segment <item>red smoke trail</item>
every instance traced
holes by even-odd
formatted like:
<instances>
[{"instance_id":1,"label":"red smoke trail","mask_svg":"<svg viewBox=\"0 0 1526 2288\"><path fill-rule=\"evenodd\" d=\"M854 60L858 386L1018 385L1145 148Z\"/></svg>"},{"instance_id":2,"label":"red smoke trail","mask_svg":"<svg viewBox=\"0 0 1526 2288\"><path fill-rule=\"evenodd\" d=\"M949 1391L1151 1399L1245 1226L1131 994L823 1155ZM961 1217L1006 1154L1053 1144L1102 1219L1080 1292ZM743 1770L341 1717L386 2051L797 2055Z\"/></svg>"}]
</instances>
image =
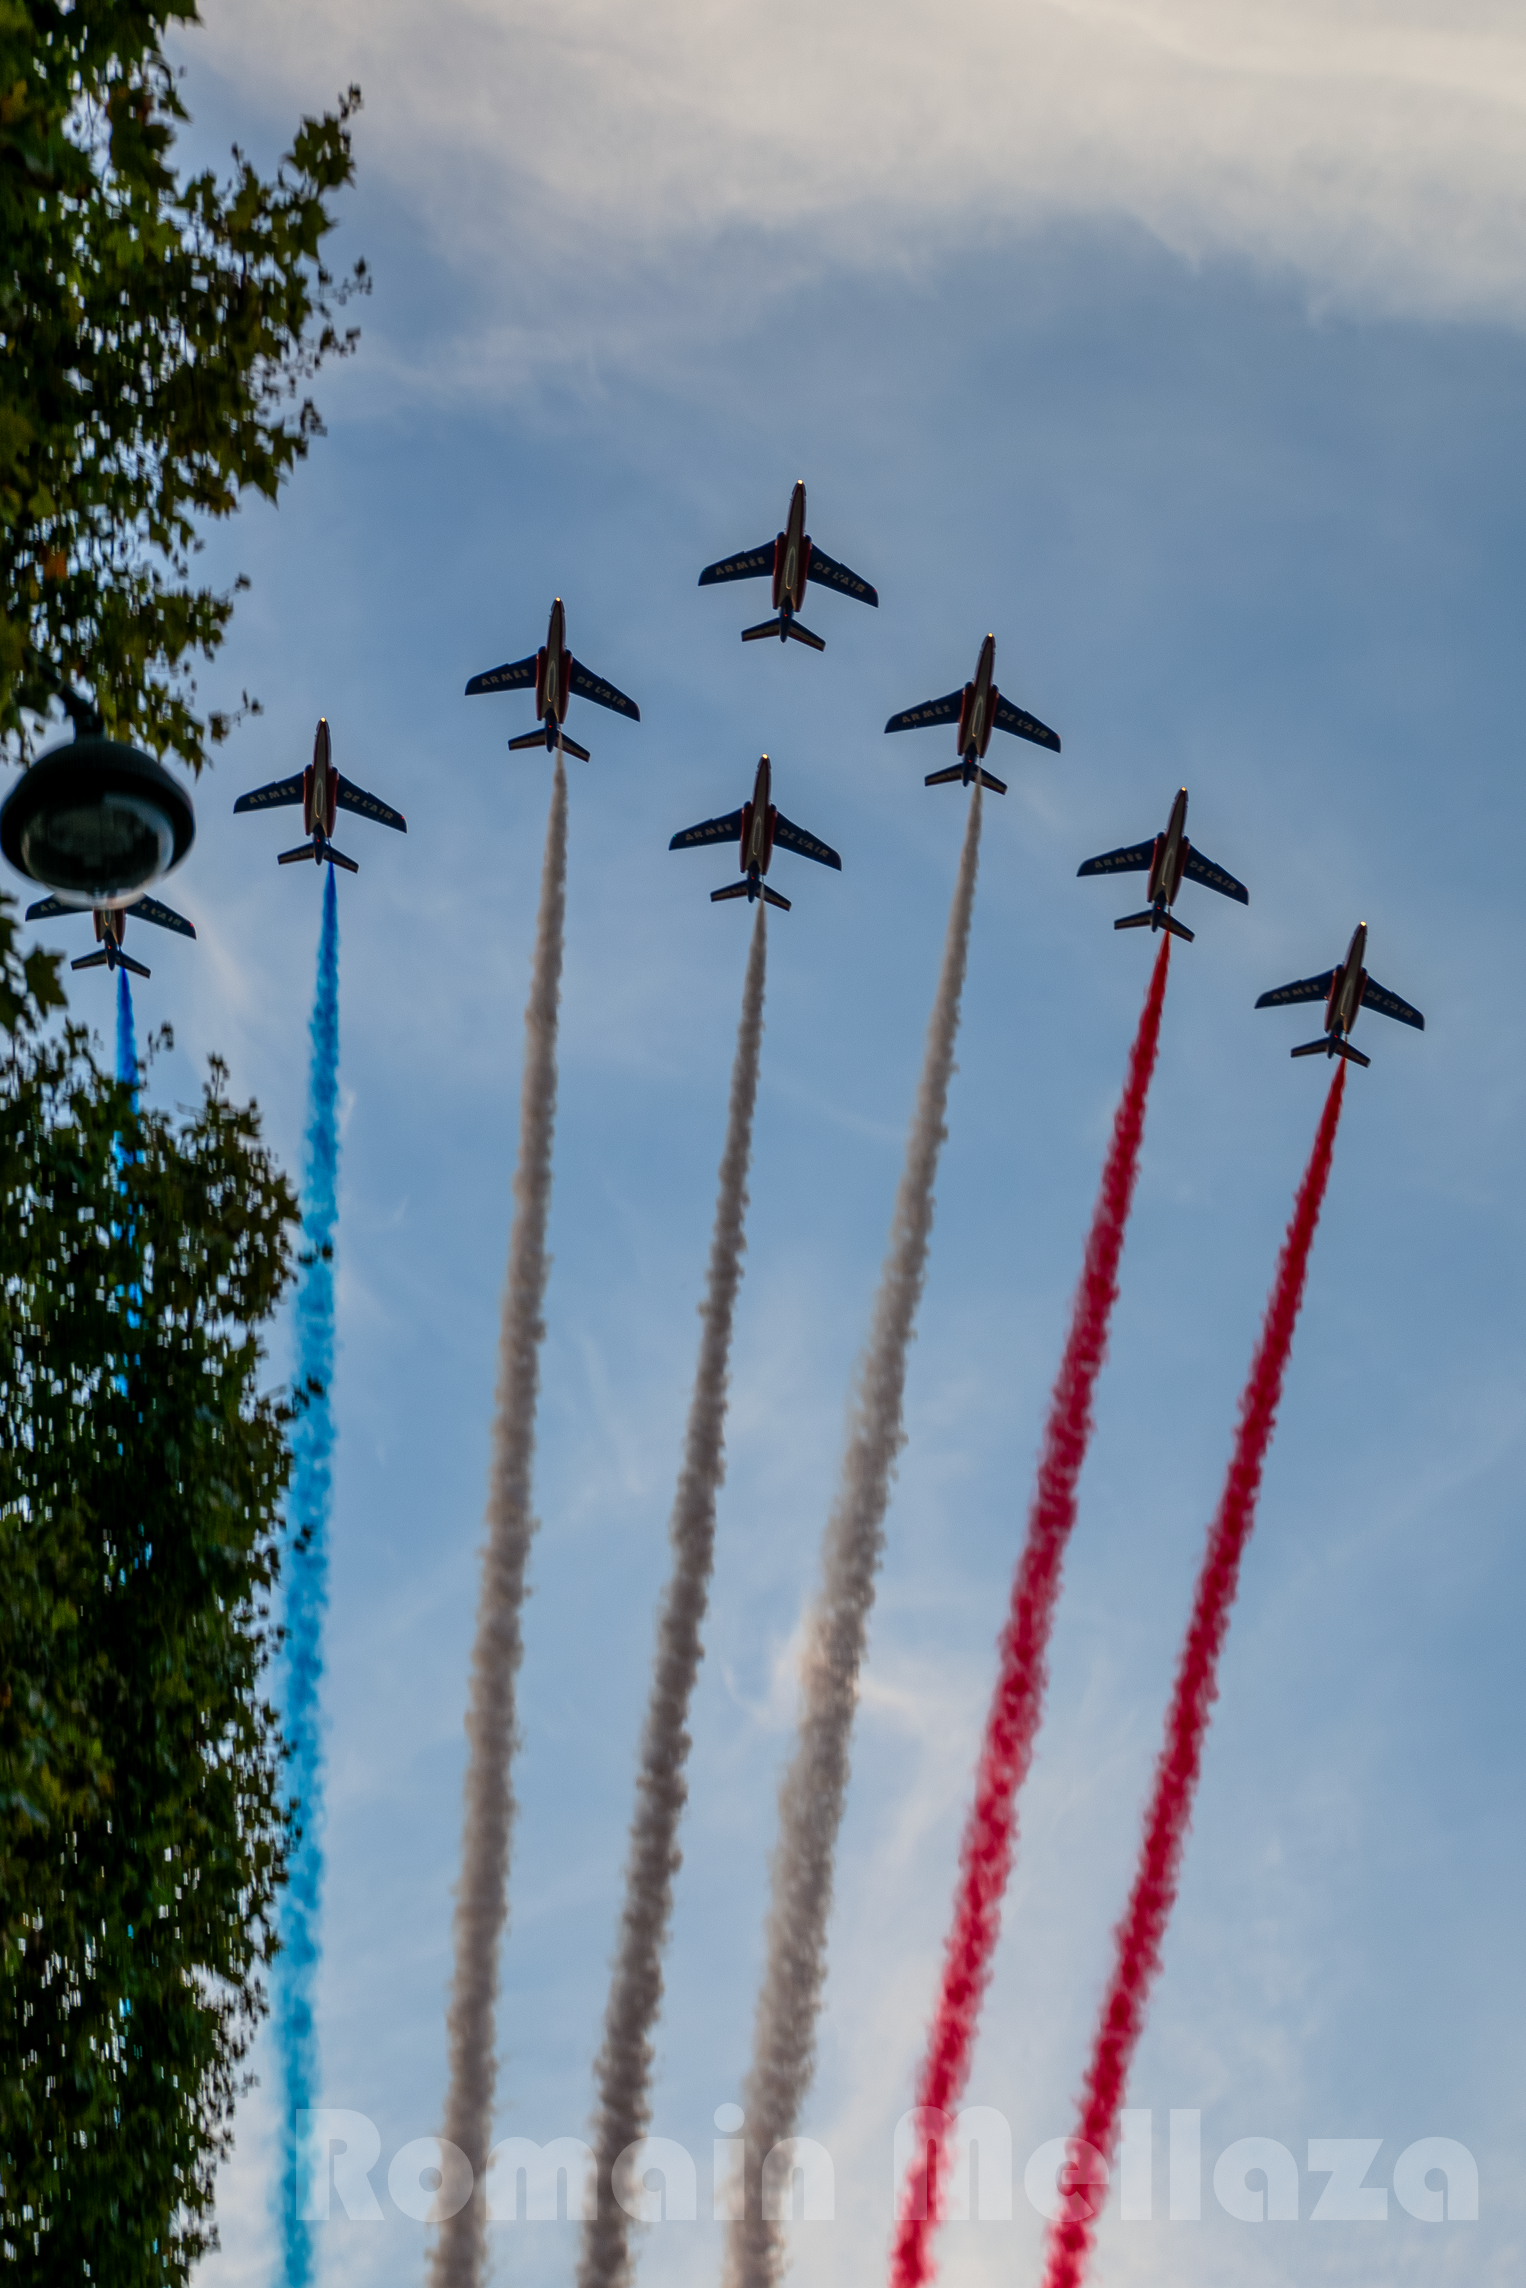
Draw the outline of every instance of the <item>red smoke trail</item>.
<instances>
[{"instance_id":1,"label":"red smoke trail","mask_svg":"<svg viewBox=\"0 0 1526 2288\"><path fill-rule=\"evenodd\" d=\"M1175 1896L1205 1737L1217 1691L1216 1672L1238 1583L1240 1560L1253 1527L1264 1461L1271 1440L1314 1236L1327 1186L1347 1070L1342 1059L1330 1087L1313 1149L1286 1233L1258 1345L1241 1401L1239 1425L1219 1509L1212 1524L1176 1677L1132 1894L1117 1930L1115 1972L1101 2011L1081 2108L1076 2143L1086 2144L1111 2163L1116 2144L1119 2114ZM1091 2213L1052 2225L1045 2288L1079 2288L1094 2234ZM1093 2196L1077 2190L1070 2204L1090 2212Z\"/></svg>"},{"instance_id":2,"label":"red smoke trail","mask_svg":"<svg viewBox=\"0 0 1526 2288\"><path fill-rule=\"evenodd\" d=\"M1092 1395L1105 1354L1111 1311L1118 1292L1118 1267L1137 1175L1148 1092L1156 1061L1172 940L1168 932L1162 938L1128 1065L1088 1239L1064 1356L1053 1390L1025 1543L1015 1577L1009 1617L999 1645L1000 1664L961 1852L961 1870L939 1997L918 2088L918 2106L947 2112L963 2091L999 1931L1001 1904L1016 1848L1016 1794L1031 1764L1047 1678L1046 1657L1066 1546L1075 1520L1077 1485L1092 1429ZM890 2264L893 2288L918 2288L928 2277L947 2145L935 2112L931 2135L908 2171Z\"/></svg>"}]
</instances>

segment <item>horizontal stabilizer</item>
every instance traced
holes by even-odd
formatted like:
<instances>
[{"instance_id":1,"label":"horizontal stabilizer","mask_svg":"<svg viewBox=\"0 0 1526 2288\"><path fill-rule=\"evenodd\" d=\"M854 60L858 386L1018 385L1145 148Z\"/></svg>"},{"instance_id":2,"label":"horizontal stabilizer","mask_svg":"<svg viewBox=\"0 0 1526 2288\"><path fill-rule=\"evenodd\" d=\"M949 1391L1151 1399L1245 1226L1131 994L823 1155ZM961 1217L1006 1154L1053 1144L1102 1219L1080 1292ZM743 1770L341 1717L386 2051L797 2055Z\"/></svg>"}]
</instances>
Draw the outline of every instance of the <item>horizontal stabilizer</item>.
<instances>
[{"instance_id":1,"label":"horizontal stabilizer","mask_svg":"<svg viewBox=\"0 0 1526 2288\"><path fill-rule=\"evenodd\" d=\"M562 733L557 743L559 749L585 762L592 760L589 751Z\"/></svg>"},{"instance_id":2,"label":"horizontal stabilizer","mask_svg":"<svg viewBox=\"0 0 1526 2288\"><path fill-rule=\"evenodd\" d=\"M1161 916L1161 925L1169 932L1188 942L1193 942L1195 933L1186 925L1182 923L1173 915L1164 911Z\"/></svg>"},{"instance_id":3,"label":"horizontal stabilizer","mask_svg":"<svg viewBox=\"0 0 1526 2288\"><path fill-rule=\"evenodd\" d=\"M775 541L771 540L753 550L741 553L707 566L699 576L699 585L711 585L764 576L771 576L775 560Z\"/></svg>"},{"instance_id":4,"label":"horizontal stabilizer","mask_svg":"<svg viewBox=\"0 0 1526 2288\"><path fill-rule=\"evenodd\" d=\"M711 902L720 902L746 896L749 888L748 880L744 878L711 893Z\"/></svg>"},{"instance_id":5,"label":"horizontal stabilizer","mask_svg":"<svg viewBox=\"0 0 1526 2288\"><path fill-rule=\"evenodd\" d=\"M791 901L766 884L763 884L763 895L765 902L782 910L791 910Z\"/></svg>"},{"instance_id":6,"label":"horizontal stabilizer","mask_svg":"<svg viewBox=\"0 0 1526 2288\"><path fill-rule=\"evenodd\" d=\"M1329 970L1317 976L1294 981L1287 985L1262 994L1254 1004L1258 1008L1324 1000L1328 997L1333 978L1333 971Z\"/></svg>"},{"instance_id":7,"label":"horizontal stabilizer","mask_svg":"<svg viewBox=\"0 0 1526 2288\"><path fill-rule=\"evenodd\" d=\"M1154 921L1154 908L1114 920L1115 930L1149 927Z\"/></svg>"},{"instance_id":8,"label":"horizontal stabilizer","mask_svg":"<svg viewBox=\"0 0 1526 2288\"><path fill-rule=\"evenodd\" d=\"M967 783L967 775L963 762L926 775L924 783L929 786L944 783Z\"/></svg>"},{"instance_id":9,"label":"horizontal stabilizer","mask_svg":"<svg viewBox=\"0 0 1526 2288\"><path fill-rule=\"evenodd\" d=\"M640 710L636 703L605 679L593 673L575 659L570 659L568 665L570 687L573 692L632 720L640 721Z\"/></svg>"},{"instance_id":10,"label":"horizontal stabilizer","mask_svg":"<svg viewBox=\"0 0 1526 2288\"><path fill-rule=\"evenodd\" d=\"M304 786L303 776L299 774L283 781L271 782L238 798L234 806L235 814L301 804L303 800Z\"/></svg>"},{"instance_id":11,"label":"horizontal stabilizer","mask_svg":"<svg viewBox=\"0 0 1526 2288\"><path fill-rule=\"evenodd\" d=\"M358 863L338 851L331 845L327 845L321 856L332 866L337 866L345 870L358 874L359 868Z\"/></svg>"},{"instance_id":12,"label":"horizontal stabilizer","mask_svg":"<svg viewBox=\"0 0 1526 2288\"><path fill-rule=\"evenodd\" d=\"M538 655L532 655L517 662L507 663L473 677L465 687L465 695L471 696L529 687L535 684L538 666Z\"/></svg>"},{"instance_id":13,"label":"horizontal stabilizer","mask_svg":"<svg viewBox=\"0 0 1526 2288\"><path fill-rule=\"evenodd\" d=\"M741 640L746 642L766 639L772 637L784 641L784 627L783 614L777 616L743 630Z\"/></svg>"},{"instance_id":14,"label":"horizontal stabilizer","mask_svg":"<svg viewBox=\"0 0 1526 2288\"><path fill-rule=\"evenodd\" d=\"M510 751L520 751L538 747L547 747L548 743L543 729L512 738L507 744Z\"/></svg>"},{"instance_id":15,"label":"horizontal stabilizer","mask_svg":"<svg viewBox=\"0 0 1526 2288\"><path fill-rule=\"evenodd\" d=\"M827 556L812 543L807 570L808 581L821 584L877 608L878 598L876 589L847 567Z\"/></svg>"},{"instance_id":16,"label":"horizontal stabilizer","mask_svg":"<svg viewBox=\"0 0 1526 2288\"><path fill-rule=\"evenodd\" d=\"M1356 1049L1345 1038L1332 1034L1312 1042L1303 1044L1293 1049L1290 1053L1294 1058L1322 1054L1328 1057L1339 1055L1363 1067L1370 1066L1371 1059Z\"/></svg>"},{"instance_id":17,"label":"horizontal stabilizer","mask_svg":"<svg viewBox=\"0 0 1526 2288\"><path fill-rule=\"evenodd\" d=\"M944 697L926 702L893 715L886 723L885 729L888 733L958 721L964 697L964 686Z\"/></svg>"},{"instance_id":18,"label":"horizontal stabilizer","mask_svg":"<svg viewBox=\"0 0 1526 2288\"><path fill-rule=\"evenodd\" d=\"M825 641L813 632L806 628L797 620L792 618L785 622L785 633L788 638L802 643L819 651L825 651Z\"/></svg>"},{"instance_id":19,"label":"horizontal stabilizer","mask_svg":"<svg viewBox=\"0 0 1526 2288\"><path fill-rule=\"evenodd\" d=\"M998 694L994 719L995 727L1056 752L1061 751L1061 741L1054 731Z\"/></svg>"},{"instance_id":20,"label":"horizontal stabilizer","mask_svg":"<svg viewBox=\"0 0 1526 2288\"><path fill-rule=\"evenodd\" d=\"M776 846L821 863L835 870L841 870L841 859L837 852L818 838L796 825L781 813L776 813L774 839Z\"/></svg>"},{"instance_id":21,"label":"horizontal stabilizer","mask_svg":"<svg viewBox=\"0 0 1526 2288\"><path fill-rule=\"evenodd\" d=\"M1078 878L1082 878L1138 871L1148 871L1153 861L1157 841L1153 837L1148 841L1134 846L1123 846L1088 860L1078 868Z\"/></svg>"},{"instance_id":22,"label":"horizontal stabilizer","mask_svg":"<svg viewBox=\"0 0 1526 2288\"><path fill-rule=\"evenodd\" d=\"M1238 902L1248 905L1248 892L1243 884L1207 858L1194 846L1189 846L1184 866L1186 878L1216 891Z\"/></svg>"},{"instance_id":23,"label":"horizontal stabilizer","mask_svg":"<svg viewBox=\"0 0 1526 2288\"><path fill-rule=\"evenodd\" d=\"M343 777L338 777L336 800L337 807L406 833L406 821L401 813Z\"/></svg>"},{"instance_id":24,"label":"horizontal stabilizer","mask_svg":"<svg viewBox=\"0 0 1526 2288\"><path fill-rule=\"evenodd\" d=\"M101 949L71 962L71 970L81 970L108 966L110 958L106 950Z\"/></svg>"},{"instance_id":25,"label":"horizontal stabilizer","mask_svg":"<svg viewBox=\"0 0 1526 2288\"><path fill-rule=\"evenodd\" d=\"M738 840L740 834L743 812L739 809L726 815L709 819L674 835L669 844L670 851Z\"/></svg>"},{"instance_id":26,"label":"horizontal stabilizer","mask_svg":"<svg viewBox=\"0 0 1526 2288\"><path fill-rule=\"evenodd\" d=\"M278 855L278 864L284 865L305 860L313 860L316 854L312 843L307 843Z\"/></svg>"},{"instance_id":27,"label":"horizontal stabilizer","mask_svg":"<svg viewBox=\"0 0 1526 2288\"><path fill-rule=\"evenodd\" d=\"M982 767L978 773L979 781L982 787L990 791L1004 795L1008 790L1007 785Z\"/></svg>"},{"instance_id":28,"label":"horizontal stabilizer","mask_svg":"<svg viewBox=\"0 0 1526 2288\"><path fill-rule=\"evenodd\" d=\"M1363 992L1361 1007L1374 1009L1398 1021L1406 1023L1417 1029L1424 1030L1425 1021L1421 1013L1369 977Z\"/></svg>"}]
</instances>

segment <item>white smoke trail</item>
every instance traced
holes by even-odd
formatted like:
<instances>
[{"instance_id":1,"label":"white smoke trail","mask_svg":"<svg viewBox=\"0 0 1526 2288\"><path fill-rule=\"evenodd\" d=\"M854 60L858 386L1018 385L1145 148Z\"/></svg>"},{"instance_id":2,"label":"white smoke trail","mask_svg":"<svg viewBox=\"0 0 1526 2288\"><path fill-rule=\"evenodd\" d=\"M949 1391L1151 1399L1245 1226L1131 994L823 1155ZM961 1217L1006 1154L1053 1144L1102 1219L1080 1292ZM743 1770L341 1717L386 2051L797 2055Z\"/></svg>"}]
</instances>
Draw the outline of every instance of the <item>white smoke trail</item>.
<instances>
[{"instance_id":1,"label":"white smoke trail","mask_svg":"<svg viewBox=\"0 0 1526 2288\"><path fill-rule=\"evenodd\" d=\"M462 1859L454 1922L455 1970L448 2020L450 2073L443 2135L466 2154L479 2178L478 2191L458 2214L441 2224L431 2263L432 2288L478 2288L485 2272L485 2196L480 2181L489 2145L496 2072L496 2007L513 1813L510 1767L516 1741L515 1694L523 1647L521 1616L527 1559L536 1524L531 1505L531 1482L547 1262L546 1248L557 1088L556 1042L564 931L567 853L567 791L563 759L558 752L542 872L533 973L526 1013L518 1162L513 1182L514 1208L504 1300L477 1627L470 1674Z\"/></svg>"},{"instance_id":2,"label":"white smoke trail","mask_svg":"<svg viewBox=\"0 0 1526 2288\"><path fill-rule=\"evenodd\" d=\"M982 795L977 781L972 798L906 1155L866 1348L861 1359L839 1492L824 1535L821 1585L807 1623L802 1661L803 1706L795 1752L781 1784L763 1979L756 2007L752 2064L745 2089L748 2215L729 2233L726 2288L774 2288L782 2263L782 2234L759 2214L761 2160L779 2140L793 2136L814 2068L816 2028L826 1969L826 1935L832 1900L834 1857L849 1772L849 1744L894 1464L904 1439L903 1404L907 1352L924 1281L934 1210L934 1188L954 1059L978 865Z\"/></svg>"},{"instance_id":3,"label":"white smoke trail","mask_svg":"<svg viewBox=\"0 0 1526 2288\"><path fill-rule=\"evenodd\" d=\"M624 2148L647 2132L650 2121L653 2032L663 1993L662 1956L671 1923L674 1878L681 1861L676 1834L687 1796L688 1711L703 1652L701 1636L712 1569L717 1497L725 1472L724 1436L729 1358L735 1306L742 1275L748 1176L762 1037L766 958L766 904L759 900L746 970L704 1303L700 1307L702 1331L682 1465L670 1522L672 1569L658 1624L656 1658L640 1755L618 1952L607 2003L594 2134L601 2197L598 2216L584 2224L578 2272L579 2288L622 2288L630 2273L629 2218L610 2196L610 2171Z\"/></svg>"}]
</instances>

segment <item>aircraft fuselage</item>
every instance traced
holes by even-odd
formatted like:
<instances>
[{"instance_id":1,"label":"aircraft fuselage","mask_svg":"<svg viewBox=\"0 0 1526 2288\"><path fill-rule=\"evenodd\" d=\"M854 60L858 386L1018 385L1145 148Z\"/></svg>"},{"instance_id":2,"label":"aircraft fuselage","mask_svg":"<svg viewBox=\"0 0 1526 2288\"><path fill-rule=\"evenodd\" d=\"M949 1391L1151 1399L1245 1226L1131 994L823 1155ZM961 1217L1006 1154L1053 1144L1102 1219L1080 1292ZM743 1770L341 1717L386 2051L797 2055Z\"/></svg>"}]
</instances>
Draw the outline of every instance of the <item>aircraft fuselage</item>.
<instances>
[{"instance_id":1,"label":"aircraft fuselage","mask_svg":"<svg viewBox=\"0 0 1526 2288\"><path fill-rule=\"evenodd\" d=\"M1356 927L1343 965L1335 972L1326 1005L1325 1024L1327 1032L1339 1036L1349 1035L1361 1005L1368 981L1368 975L1363 964L1368 926L1363 922Z\"/></svg>"},{"instance_id":2,"label":"aircraft fuselage","mask_svg":"<svg viewBox=\"0 0 1526 2288\"><path fill-rule=\"evenodd\" d=\"M772 589L773 606L787 617L801 608L808 579L811 543L805 532L806 495L804 481L798 480L793 490L785 529L776 536Z\"/></svg>"},{"instance_id":3,"label":"aircraft fuselage","mask_svg":"<svg viewBox=\"0 0 1526 2288\"><path fill-rule=\"evenodd\" d=\"M778 809L771 802L771 768L768 755L764 753L758 764L753 795L743 808L740 842L740 865L748 880L748 901L753 902L761 892L763 875L767 872L772 853Z\"/></svg>"},{"instance_id":4,"label":"aircraft fuselage","mask_svg":"<svg viewBox=\"0 0 1526 2288\"><path fill-rule=\"evenodd\" d=\"M986 756L994 727L998 692L993 681L995 641L993 633L988 633L982 645L974 678L964 689L957 733L958 751L965 764L965 783L975 778L977 765Z\"/></svg>"},{"instance_id":5,"label":"aircraft fuselage","mask_svg":"<svg viewBox=\"0 0 1526 2288\"><path fill-rule=\"evenodd\" d=\"M547 641L537 655L535 698L537 716L545 721L547 750L554 749L558 729L565 720L570 696L569 660L565 638L565 611L560 597L553 601L548 626Z\"/></svg>"},{"instance_id":6,"label":"aircraft fuselage","mask_svg":"<svg viewBox=\"0 0 1526 2288\"><path fill-rule=\"evenodd\" d=\"M1163 911L1174 905L1180 890L1191 845L1184 836L1188 798L1186 788L1182 788L1175 799L1167 829L1157 837L1147 888L1148 902Z\"/></svg>"}]
</instances>

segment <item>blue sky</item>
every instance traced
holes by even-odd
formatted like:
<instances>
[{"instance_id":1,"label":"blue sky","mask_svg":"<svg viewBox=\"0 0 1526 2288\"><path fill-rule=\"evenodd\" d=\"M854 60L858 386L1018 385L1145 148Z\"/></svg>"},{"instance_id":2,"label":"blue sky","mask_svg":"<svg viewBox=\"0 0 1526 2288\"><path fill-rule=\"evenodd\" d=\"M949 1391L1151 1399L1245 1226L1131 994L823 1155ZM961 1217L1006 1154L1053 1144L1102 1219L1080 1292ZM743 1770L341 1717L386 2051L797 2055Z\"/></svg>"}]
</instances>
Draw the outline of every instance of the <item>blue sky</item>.
<instances>
[{"instance_id":1,"label":"blue sky","mask_svg":"<svg viewBox=\"0 0 1526 2288\"><path fill-rule=\"evenodd\" d=\"M377 2122L385 2159L437 2126L472 1620L525 995L549 773L516 700L463 700L469 675L540 642L555 592L575 651L641 702L638 728L585 707L573 769L568 945L534 1560L502 2013L501 2133L582 2133L614 1921L744 957L745 918L706 893L722 876L673 829L741 800L766 746L783 808L843 852L840 878L784 859L775 917L746 1277L655 2126L702 2157L746 2065L776 1776L790 1741L794 1642L882 1249L957 855L964 795L922 784L944 734L884 740L893 709L958 684L996 631L998 680L1062 733L1059 758L1005 741L840 1868L821 2063L807 2128L834 2151L838 2222L798 2229L795 2277L867 2288L884 2275L892 2131L910 2096L1038 1433L1150 946L1113 936L1125 889L1076 881L1092 853L1163 825L1176 785L1203 847L1250 885L1249 911L1190 891L1019 1862L970 2099L1002 2108L1021 2161L1066 2131L1235 1402L1323 1087L1264 988L1328 965L1364 917L1371 968L1427 1013L1424 1036L1365 1019L1179 1900L1131 2102L1201 2109L1208 2165L1234 2139L1381 2136L1385 2182L1416 2137L1461 2139L1482 2171L1478 2224L1104 2227L1097 2278L1125 2282L1502 2281L1519 2276L1519 1768L1524 1213L1519 596L1524 482L1517 116L1526 58L1510 12L1350 6L771 11L211 8L183 45L193 150L270 157L298 111L363 81L345 244L378 280L354 363L318 391L329 429L276 512L253 507L208 550L252 578L207 698L262 699L198 795L199 841L169 895L197 921L195 948L156 938L139 1024L170 1020L151 1088L185 1101L213 1050L299 1165L318 885L275 870L276 824L230 816L234 795L305 761L321 710L337 762L410 818L407 841L357 825L341 890L342 1162L324 2092ZM772 533L803 474L811 530L880 589L881 610L823 596L823 656L737 642L751 590L699 593L706 561ZM210 2284L271 2277L268 2089L247 2102ZM397 2215L322 2235L323 2278L381 2288L422 2278L424 2229ZM948 2228L942 2274L958 2288L1035 2275L1042 2224L1019 2194L1015 2221ZM641 2254L650 2288L714 2278L709 2224L655 2231ZM497 2227L497 2276L564 2281L571 2230Z\"/></svg>"}]
</instances>

